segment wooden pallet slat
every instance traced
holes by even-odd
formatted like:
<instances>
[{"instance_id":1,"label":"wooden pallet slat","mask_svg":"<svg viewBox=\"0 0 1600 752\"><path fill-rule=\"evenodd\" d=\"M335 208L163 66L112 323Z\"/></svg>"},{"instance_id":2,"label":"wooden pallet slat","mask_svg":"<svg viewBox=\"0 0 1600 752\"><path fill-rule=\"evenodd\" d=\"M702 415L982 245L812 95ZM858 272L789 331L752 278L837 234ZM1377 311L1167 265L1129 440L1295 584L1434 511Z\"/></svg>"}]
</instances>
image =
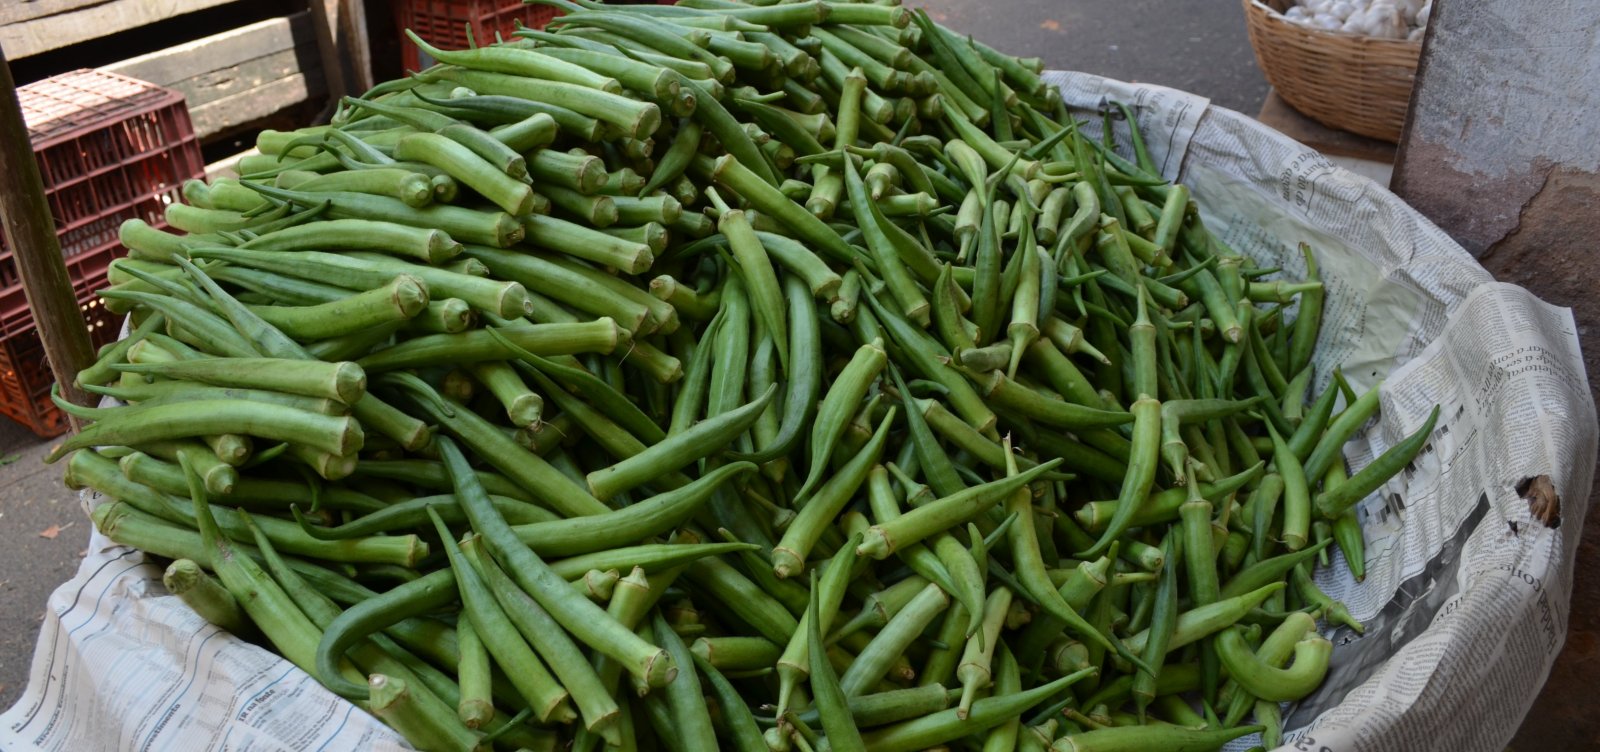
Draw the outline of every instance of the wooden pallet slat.
<instances>
[{"instance_id":1,"label":"wooden pallet slat","mask_svg":"<svg viewBox=\"0 0 1600 752\"><path fill-rule=\"evenodd\" d=\"M289 16L266 20L109 65L107 70L176 89L186 96L197 133L202 139L270 115L282 109L326 94L326 86L309 11L302 11Z\"/></svg>"},{"instance_id":2,"label":"wooden pallet slat","mask_svg":"<svg viewBox=\"0 0 1600 752\"><path fill-rule=\"evenodd\" d=\"M191 117L197 134L219 133L237 125L262 118L321 94L325 86L318 70L309 74L297 73L256 88L240 92L191 109Z\"/></svg>"},{"instance_id":3,"label":"wooden pallet slat","mask_svg":"<svg viewBox=\"0 0 1600 752\"><path fill-rule=\"evenodd\" d=\"M82 0L45 0L35 3L4 2L6 17L0 20L0 44L11 61L99 38L113 31L125 31L194 12L226 4L235 0L99 0L87 2Z\"/></svg>"}]
</instances>

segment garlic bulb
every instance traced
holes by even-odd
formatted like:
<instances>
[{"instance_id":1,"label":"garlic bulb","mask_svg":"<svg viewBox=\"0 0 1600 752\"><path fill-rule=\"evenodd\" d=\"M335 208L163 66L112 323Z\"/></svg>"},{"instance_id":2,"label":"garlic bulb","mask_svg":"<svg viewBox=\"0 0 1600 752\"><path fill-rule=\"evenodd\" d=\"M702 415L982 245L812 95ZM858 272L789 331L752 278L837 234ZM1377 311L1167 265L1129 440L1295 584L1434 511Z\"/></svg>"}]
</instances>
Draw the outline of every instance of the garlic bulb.
<instances>
[{"instance_id":1,"label":"garlic bulb","mask_svg":"<svg viewBox=\"0 0 1600 752\"><path fill-rule=\"evenodd\" d=\"M1374 0L1373 4L1367 11L1364 17L1368 35L1381 38L1396 39L1404 39L1409 30L1399 9L1391 0Z\"/></svg>"},{"instance_id":2,"label":"garlic bulb","mask_svg":"<svg viewBox=\"0 0 1600 752\"><path fill-rule=\"evenodd\" d=\"M1418 30L1426 27L1431 10L1431 0L1298 0L1281 15L1288 21L1312 28L1331 31L1338 31L1380 38L1417 40L1422 37Z\"/></svg>"}]
</instances>

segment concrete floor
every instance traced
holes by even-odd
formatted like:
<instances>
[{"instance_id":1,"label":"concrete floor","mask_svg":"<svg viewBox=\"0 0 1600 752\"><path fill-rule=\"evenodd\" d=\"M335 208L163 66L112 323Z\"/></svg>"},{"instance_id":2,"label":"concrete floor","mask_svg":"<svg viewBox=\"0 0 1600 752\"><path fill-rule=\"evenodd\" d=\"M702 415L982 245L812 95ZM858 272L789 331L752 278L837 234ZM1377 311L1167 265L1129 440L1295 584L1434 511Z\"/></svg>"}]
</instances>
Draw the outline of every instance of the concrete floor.
<instances>
[{"instance_id":1,"label":"concrete floor","mask_svg":"<svg viewBox=\"0 0 1600 752\"><path fill-rule=\"evenodd\" d=\"M1014 54L1042 57L1050 68L1081 70L1126 80L1161 84L1209 97L1215 104L1255 115L1269 89L1256 65L1245 34L1241 5L1235 2L1178 3L1171 0L1011 0L999 4L966 0L913 0L942 22ZM19 455L16 461L0 466L0 604L0 706L7 707L19 696L31 657L42 609L50 592L74 572L88 533L86 520L77 507L75 494L61 485L59 468L40 463L51 442L39 440L20 427L0 419L0 458ZM1523 730L1513 747L1540 748L1531 742L1540 735ZM1593 615L1573 614L1575 625L1593 619ZM57 525L59 533L54 539L39 535ZM1551 685L1544 697L1562 694L1563 688ZM1531 716L1539 718L1544 698ZM1580 646L1587 643L1579 634L1573 641Z\"/></svg>"},{"instance_id":2,"label":"concrete floor","mask_svg":"<svg viewBox=\"0 0 1600 752\"><path fill-rule=\"evenodd\" d=\"M1042 57L1048 68L1084 71L1122 80L1163 85L1210 98L1213 103L1254 116L1261 107L1269 87L1258 68L1246 34L1241 3L1231 1L1181 2L1170 0L1010 0L977 3L972 0L907 0L907 4L924 7L939 22L1014 55Z\"/></svg>"},{"instance_id":3,"label":"concrete floor","mask_svg":"<svg viewBox=\"0 0 1600 752\"><path fill-rule=\"evenodd\" d=\"M90 523L79 508L76 494L61 483L62 466L44 464L42 460L54 442L41 440L20 425L0 417L0 461L17 458L0 467L0 605L0 667L0 708L9 707L20 695L29 668L45 602L50 592L75 573L89 534Z\"/></svg>"}]
</instances>

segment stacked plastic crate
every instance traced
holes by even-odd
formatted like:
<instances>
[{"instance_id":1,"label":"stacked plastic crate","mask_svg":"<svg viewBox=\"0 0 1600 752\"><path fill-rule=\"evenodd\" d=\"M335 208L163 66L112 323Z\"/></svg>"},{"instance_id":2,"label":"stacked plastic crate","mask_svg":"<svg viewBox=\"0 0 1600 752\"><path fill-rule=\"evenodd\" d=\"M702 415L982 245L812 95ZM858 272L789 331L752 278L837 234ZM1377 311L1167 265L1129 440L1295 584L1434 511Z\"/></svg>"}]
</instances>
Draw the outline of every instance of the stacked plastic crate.
<instances>
[{"instance_id":1,"label":"stacked plastic crate","mask_svg":"<svg viewBox=\"0 0 1600 752\"><path fill-rule=\"evenodd\" d=\"M126 220L136 218L164 227L164 207L175 200L185 179L203 177L204 165L183 97L179 93L130 78L96 70L78 70L18 88L18 94L74 290L96 347L116 339L121 319L102 307L93 292L104 287L110 262L126 253L118 241L118 227ZM66 431L66 419L48 399L53 379L17 272L13 252L0 239L0 412L46 438Z\"/></svg>"},{"instance_id":2,"label":"stacked plastic crate","mask_svg":"<svg viewBox=\"0 0 1600 752\"><path fill-rule=\"evenodd\" d=\"M397 29L410 29L430 43L442 49L460 49L468 46L467 25L471 26L472 39L480 44L494 41L496 32L508 37L519 25L540 29L561 12L551 6L525 4L520 0L404 0L395 4ZM433 64L408 39L401 39L402 63L407 70L420 70ZM677 0L645 0L642 4L676 4ZM623 0L622 4L641 4L639 0Z\"/></svg>"},{"instance_id":3,"label":"stacked plastic crate","mask_svg":"<svg viewBox=\"0 0 1600 752\"><path fill-rule=\"evenodd\" d=\"M468 29L470 24L472 40L482 44L494 41L496 33L508 37L519 25L540 29L559 12L551 6L525 4L520 0L404 0L395 4L397 29L409 29L428 42L442 49L461 49L469 46ZM407 70L421 70L433 64L407 39L401 39L402 63Z\"/></svg>"}]
</instances>

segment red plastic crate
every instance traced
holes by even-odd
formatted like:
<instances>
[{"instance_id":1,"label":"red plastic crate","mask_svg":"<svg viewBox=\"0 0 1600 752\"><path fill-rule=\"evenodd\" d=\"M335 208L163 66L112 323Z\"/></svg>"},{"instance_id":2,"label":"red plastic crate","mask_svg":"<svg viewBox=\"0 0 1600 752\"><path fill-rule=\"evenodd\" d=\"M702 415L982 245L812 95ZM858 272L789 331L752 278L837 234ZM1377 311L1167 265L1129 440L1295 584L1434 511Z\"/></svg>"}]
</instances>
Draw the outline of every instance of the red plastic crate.
<instances>
[{"instance_id":1,"label":"red plastic crate","mask_svg":"<svg viewBox=\"0 0 1600 752\"><path fill-rule=\"evenodd\" d=\"M541 28L561 12L550 6L524 4L519 0L402 0L395 3L396 25L401 34L402 62L407 70L420 70L433 64L410 40L404 37L404 30L409 29L430 44L448 50L468 48L467 25L471 23L473 39L480 45L494 42L496 31L508 38L520 21L523 26Z\"/></svg>"},{"instance_id":2,"label":"red plastic crate","mask_svg":"<svg viewBox=\"0 0 1600 752\"><path fill-rule=\"evenodd\" d=\"M126 253L118 241L118 228L126 219L139 218L161 228L165 206L178 198L183 181L204 176L204 163L182 94L128 77L97 70L78 70L24 86L17 91L74 291L97 346L115 339L121 320L103 309L93 292L105 286L108 263ZM68 424L47 398L52 379L12 255L0 237L0 412L30 427L38 435L48 437L64 432Z\"/></svg>"},{"instance_id":3,"label":"red plastic crate","mask_svg":"<svg viewBox=\"0 0 1600 752\"><path fill-rule=\"evenodd\" d=\"M66 416L51 401L50 392L54 379L44 352L38 329L29 322L27 327L0 339L0 413L26 426L37 435L44 438L55 437L70 429ZM99 272L73 285L94 347L98 348L117 339L121 329L123 317L106 310L94 291L106 286L106 273L103 266Z\"/></svg>"}]
</instances>

